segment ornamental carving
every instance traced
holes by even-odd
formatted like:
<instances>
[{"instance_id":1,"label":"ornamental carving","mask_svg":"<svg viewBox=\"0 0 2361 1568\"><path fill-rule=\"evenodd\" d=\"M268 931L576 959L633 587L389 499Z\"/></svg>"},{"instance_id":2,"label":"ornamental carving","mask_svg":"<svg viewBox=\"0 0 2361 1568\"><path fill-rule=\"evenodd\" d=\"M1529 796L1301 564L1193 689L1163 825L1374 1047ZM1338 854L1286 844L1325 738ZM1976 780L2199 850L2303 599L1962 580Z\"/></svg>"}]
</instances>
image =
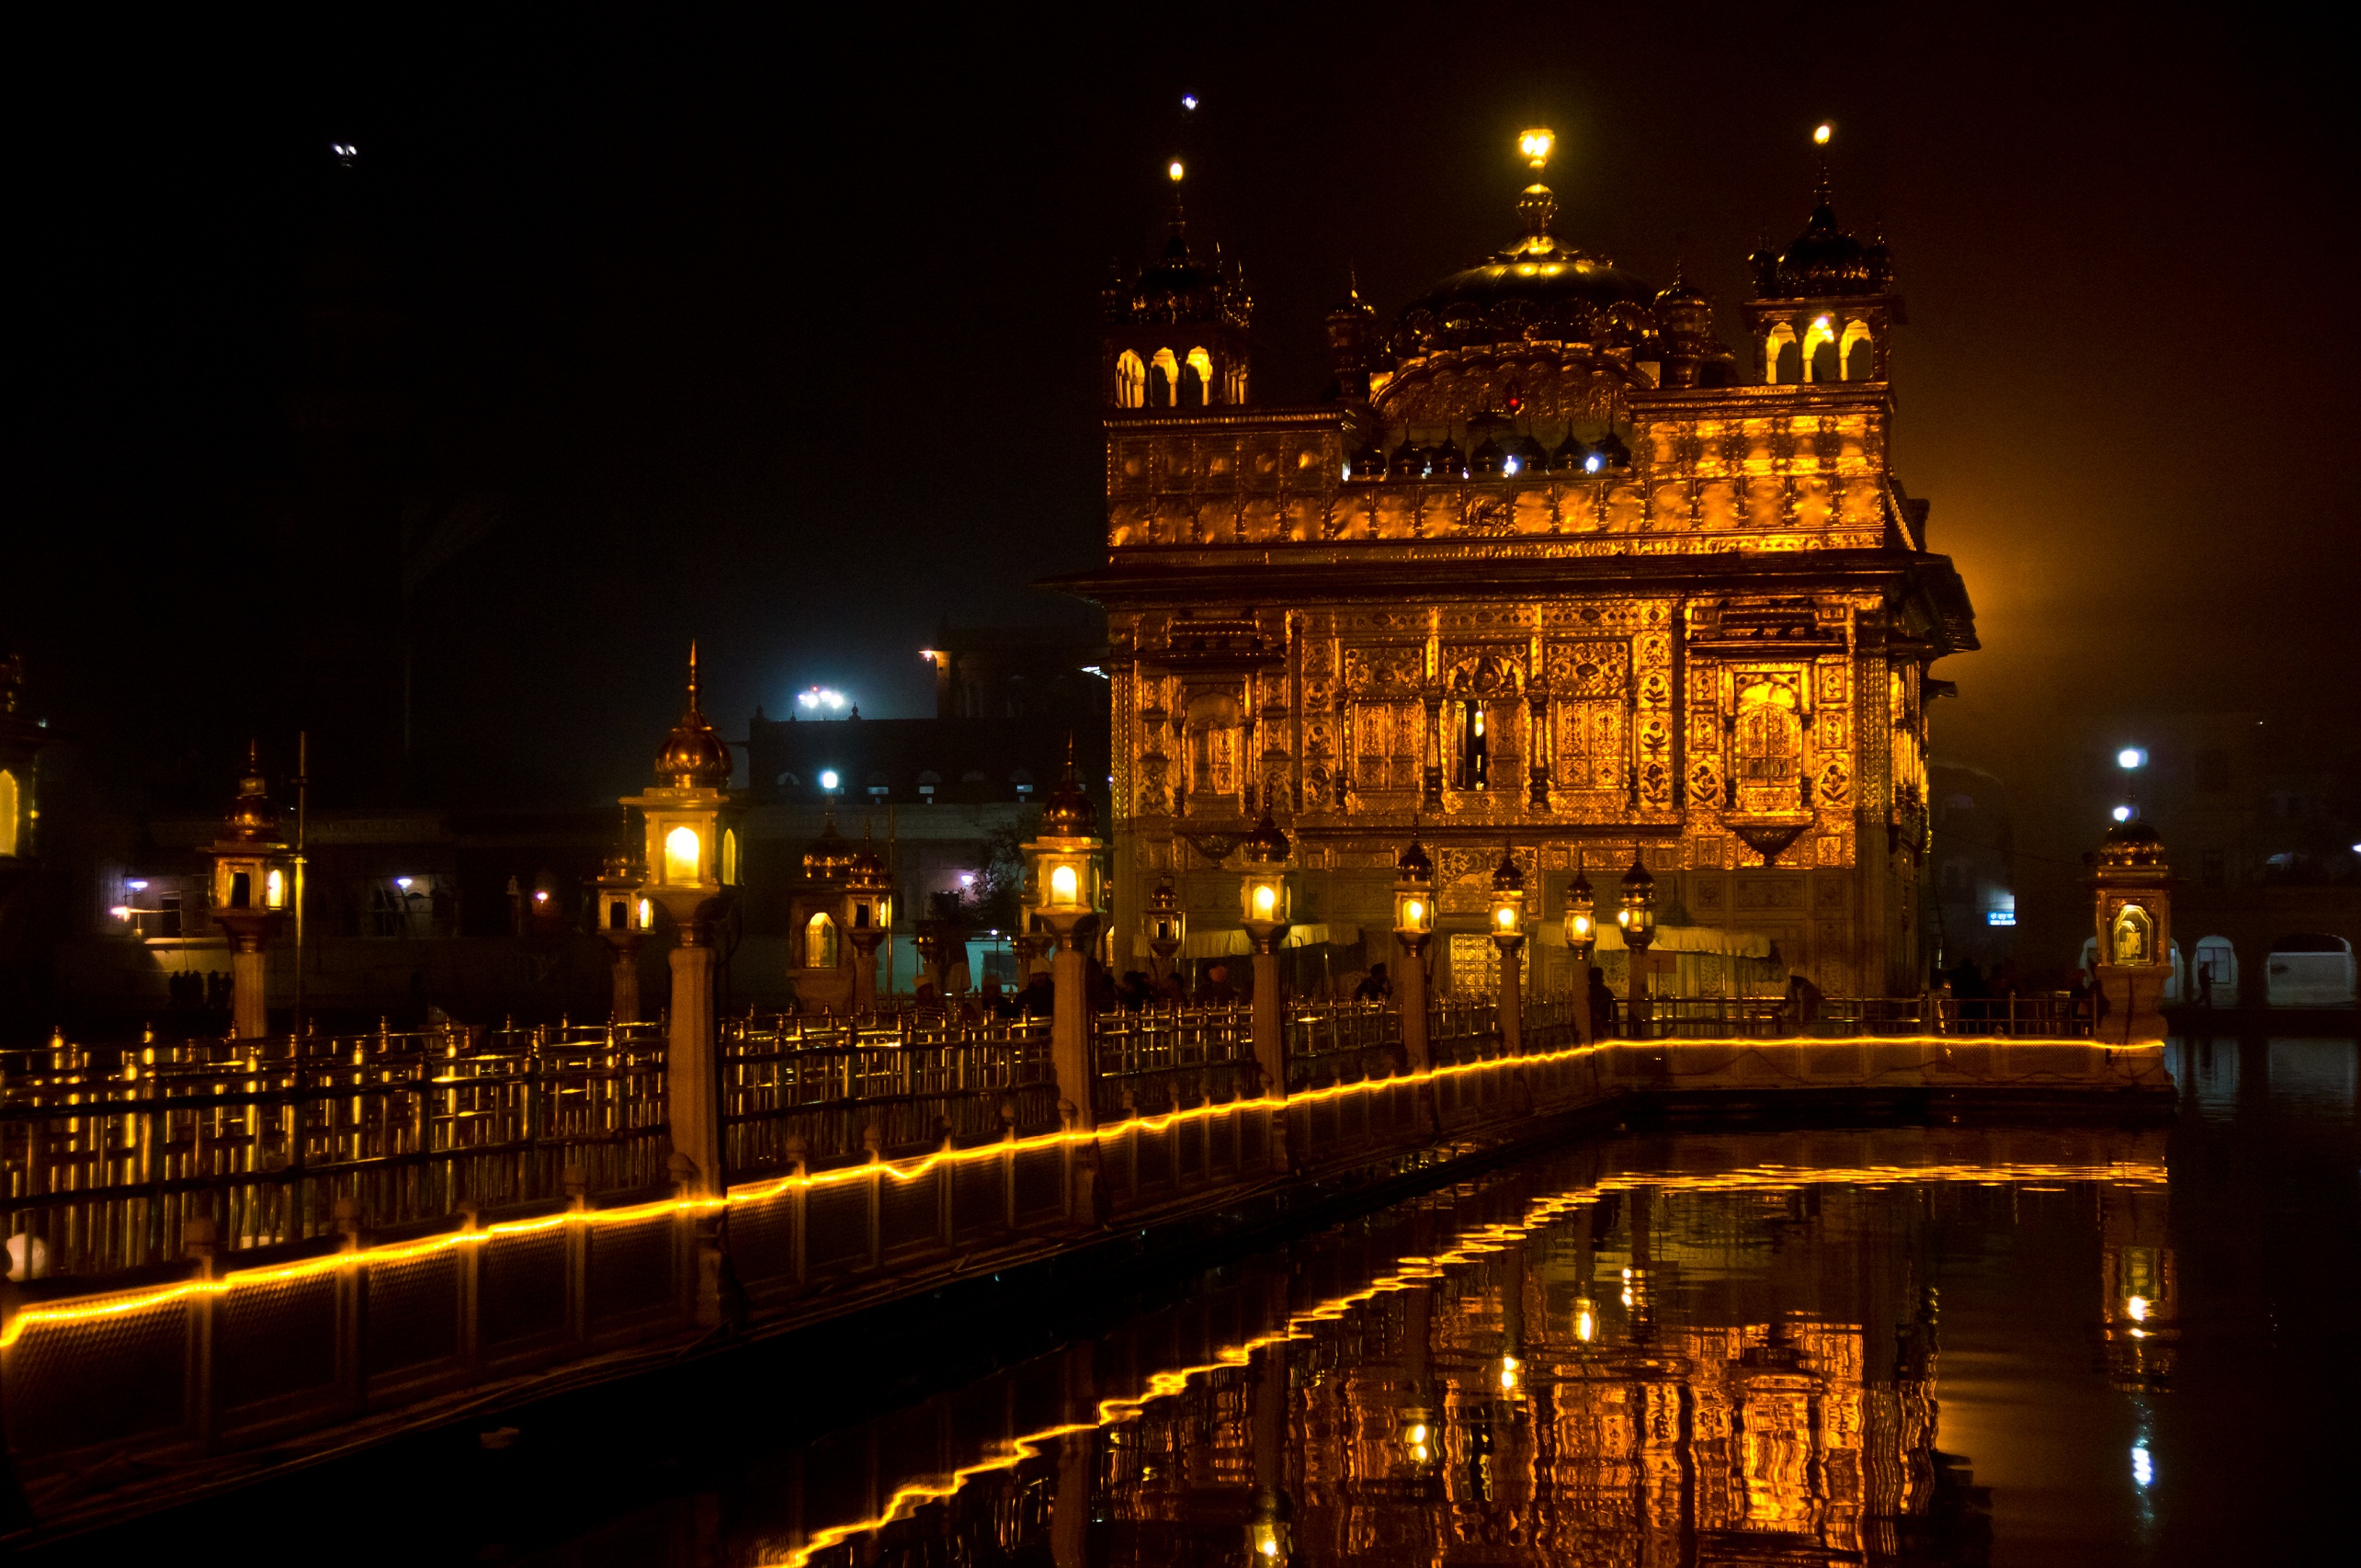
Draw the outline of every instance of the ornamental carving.
<instances>
[{"instance_id":1,"label":"ornamental carving","mask_svg":"<svg viewBox=\"0 0 2361 1568\"><path fill-rule=\"evenodd\" d=\"M1443 653L1445 686L1454 699L1515 697L1524 685L1524 661L1517 652L1505 647L1468 648L1448 646Z\"/></svg>"},{"instance_id":2,"label":"ornamental carving","mask_svg":"<svg viewBox=\"0 0 2361 1568\"><path fill-rule=\"evenodd\" d=\"M1627 693L1628 644L1619 640L1590 642L1552 642L1545 646L1545 665L1552 695L1572 699L1621 699Z\"/></svg>"},{"instance_id":3,"label":"ornamental carving","mask_svg":"<svg viewBox=\"0 0 2361 1568\"><path fill-rule=\"evenodd\" d=\"M1345 655L1345 686L1353 696L1384 699L1399 699L1415 695L1425 685L1425 651L1423 646L1377 646L1346 648Z\"/></svg>"}]
</instances>

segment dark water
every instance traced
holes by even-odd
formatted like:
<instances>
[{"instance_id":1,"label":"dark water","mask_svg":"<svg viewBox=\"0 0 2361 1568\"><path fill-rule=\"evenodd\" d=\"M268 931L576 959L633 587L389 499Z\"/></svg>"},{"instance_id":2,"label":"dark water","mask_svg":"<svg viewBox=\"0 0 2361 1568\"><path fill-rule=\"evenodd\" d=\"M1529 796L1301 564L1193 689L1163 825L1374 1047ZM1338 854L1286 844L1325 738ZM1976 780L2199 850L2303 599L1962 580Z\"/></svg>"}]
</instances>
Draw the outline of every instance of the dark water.
<instances>
[{"instance_id":1,"label":"dark water","mask_svg":"<svg viewBox=\"0 0 2361 1568\"><path fill-rule=\"evenodd\" d=\"M2181 1113L2171 1124L1672 1131L1623 1135L1529 1160L1136 1298L916 1311L849 1337L797 1340L670 1381L489 1419L94 1543L102 1557L222 1528L257 1555L303 1561L334 1519L339 1557L555 1563L2208 1563L2346 1561L2361 1348L2361 1151L2353 1040L2176 1043Z\"/></svg>"}]
</instances>

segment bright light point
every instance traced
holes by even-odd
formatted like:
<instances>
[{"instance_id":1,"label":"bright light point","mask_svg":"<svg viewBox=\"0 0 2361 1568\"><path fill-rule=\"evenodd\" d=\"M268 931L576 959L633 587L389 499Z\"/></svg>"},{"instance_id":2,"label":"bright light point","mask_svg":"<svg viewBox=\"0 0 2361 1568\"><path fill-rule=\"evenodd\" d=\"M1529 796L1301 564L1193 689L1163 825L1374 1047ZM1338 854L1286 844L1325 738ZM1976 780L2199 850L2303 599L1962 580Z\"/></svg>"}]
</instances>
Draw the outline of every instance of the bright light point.
<instances>
[{"instance_id":1,"label":"bright light point","mask_svg":"<svg viewBox=\"0 0 2361 1568\"><path fill-rule=\"evenodd\" d=\"M150 885L147 880L141 879L133 879L126 881L125 886L129 889L135 892L146 890Z\"/></svg>"},{"instance_id":2,"label":"bright light point","mask_svg":"<svg viewBox=\"0 0 2361 1568\"><path fill-rule=\"evenodd\" d=\"M1629 910L1618 912L1618 926L1627 928L1630 926L1631 915ZM1629 1277L1628 1269L1625 1276Z\"/></svg>"},{"instance_id":3,"label":"bright light point","mask_svg":"<svg viewBox=\"0 0 2361 1568\"><path fill-rule=\"evenodd\" d=\"M1167 171L1169 180L1177 183L1183 179L1186 172L1183 163L1177 159L1171 162Z\"/></svg>"},{"instance_id":4,"label":"bright light point","mask_svg":"<svg viewBox=\"0 0 2361 1568\"><path fill-rule=\"evenodd\" d=\"M414 880L406 875L395 879L397 888L405 892L411 890Z\"/></svg>"},{"instance_id":5,"label":"bright light point","mask_svg":"<svg viewBox=\"0 0 2361 1568\"><path fill-rule=\"evenodd\" d=\"M1545 166L1554 148L1554 133L1547 128L1533 128L1521 132L1517 147L1531 167L1539 169Z\"/></svg>"},{"instance_id":6,"label":"bright light point","mask_svg":"<svg viewBox=\"0 0 2361 1568\"><path fill-rule=\"evenodd\" d=\"M1520 464L1517 457L1511 455L1504 460L1504 473L1513 476L1519 472Z\"/></svg>"},{"instance_id":7,"label":"bright light point","mask_svg":"<svg viewBox=\"0 0 2361 1568\"><path fill-rule=\"evenodd\" d=\"M2135 1295L2128 1299L2126 1305L2126 1314L2135 1322L2144 1322L2149 1314L2150 1304L2146 1298Z\"/></svg>"},{"instance_id":8,"label":"bright light point","mask_svg":"<svg viewBox=\"0 0 2361 1568\"><path fill-rule=\"evenodd\" d=\"M1275 912L1277 891L1274 887L1266 884L1255 887L1252 901L1258 916L1267 918Z\"/></svg>"},{"instance_id":9,"label":"bright light point","mask_svg":"<svg viewBox=\"0 0 2361 1568\"><path fill-rule=\"evenodd\" d=\"M1198 99L1193 95L1184 94L1181 102L1185 110L1193 111L1198 105Z\"/></svg>"},{"instance_id":10,"label":"bright light point","mask_svg":"<svg viewBox=\"0 0 2361 1568\"><path fill-rule=\"evenodd\" d=\"M942 656L940 651L929 649L920 650L920 656L924 662L933 663L936 661Z\"/></svg>"},{"instance_id":11,"label":"bright light point","mask_svg":"<svg viewBox=\"0 0 2361 1568\"><path fill-rule=\"evenodd\" d=\"M841 711L848 706L846 695L832 688L815 686L797 695L796 700L799 707L811 711Z\"/></svg>"},{"instance_id":12,"label":"bright light point","mask_svg":"<svg viewBox=\"0 0 2361 1568\"><path fill-rule=\"evenodd\" d=\"M1586 472L1596 473L1605 467L1605 459L1596 453L1584 458L1583 468Z\"/></svg>"},{"instance_id":13,"label":"bright light point","mask_svg":"<svg viewBox=\"0 0 2361 1568\"><path fill-rule=\"evenodd\" d=\"M838 788L840 781L840 776L834 769L823 770L819 776L819 782L823 790L833 790Z\"/></svg>"},{"instance_id":14,"label":"bright light point","mask_svg":"<svg viewBox=\"0 0 2361 1568\"><path fill-rule=\"evenodd\" d=\"M1060 901L1071 903L1077 898L1079 888L1078 873L1073 866L1061 864L1053 869L1050 880L1053 895Z\"/></svg>"},{"instance_id":15,"label":"bright light point","mask_svg":"<svg viewBox=\"0 0 2361 1568\"><path fill-rule=\"evenodd\" d=\"M2151 1453L2144 1441L2132 1446L2130 1452L2132 1473L2135 1485L2143 1491L2151 1487L2154 1480L2154 1467Z\"/></svg>"},{"instance_id":16,"label":"bright light point","mask_svg":"<svg viewBox=\"0 0 2361 1568\"><path fill-rule=\"evenodd\" d=\"M1831 123L1823 122L1816 127L1813 132L1813 140L1816 144L1824 146L1830 142L1833 133L1833 127Z\"/></svg>"},{"instance_id":17,"label":"bright light point","mask_svg":"<svg viewBox=\"0 0 2361 1568\"><path fill-rule=\"evenodd\" d=\"M2130 806L2126 805L2117 805L2112 812L2113 820L2118 823L2124 823L2129 821L2132 814Z\"/></svg>"},{"instance_id":18,"label":"bright light point","mask_svg":"<svg viewBox=\"0 0 2361 1568\"><path fill-rule=\"evenodd\" d=\"M2118 752L2116 759L2120 768L2127 770L2136 769L2143 766L2147 760L2148 755L2142 748L2126 747Z\"/></svg>"},{"instance_id":19,"label":"bright light point","mask_svg":"<svg viewBox=\"0 0 2361 1568\"><path fill-rule=\"evenodd\" d=\"M549 902L550 894L546 890L537 890L534 894L534 901L538 903L545 904Z\"/></svg>"},{"instance_id":20,"label":"bright light point","mask_svg":"<svg viewBox=\"0 0 2361 1568\"><path fill-rule=\"evenodd\" d=\"M1403 911L1406 921L1414 924L1424 918L1425 911L1422 901L1413 900L1405 903Z\"/></svg>"},{"instance_id":21,"label":"bright light point","mask_svg":"<svg viewBox=\"0 0 2361 1568\"><path fill-rule=\"evenodd\" d=\"M133 913L129 907L119 905L112 908L109 912L112 917L119 921L128 921Z\"/></svg>"},{"instance_id":22,"label":"bright light point","mask_svg":"<svg viewBox=\"0 0 2361 1568\"><path fill-rule=\"evenodd\" d=\"M664 839L664 881L672 882L695 882L701 879L701 845L695 828L684 824L672 828Z\"/></svg>"},{"instance_id":23,"label":"bright light point","mask_svg":"<svg viewBox=\"0 0 2361 1568\"><path fill-rule=\"evenodd\" d=\"M1513 909L1504 908L1497 912L1497 923L1504 929L1513 926L1515 922L1515 913Z\"/></svg>"}]
</instances>

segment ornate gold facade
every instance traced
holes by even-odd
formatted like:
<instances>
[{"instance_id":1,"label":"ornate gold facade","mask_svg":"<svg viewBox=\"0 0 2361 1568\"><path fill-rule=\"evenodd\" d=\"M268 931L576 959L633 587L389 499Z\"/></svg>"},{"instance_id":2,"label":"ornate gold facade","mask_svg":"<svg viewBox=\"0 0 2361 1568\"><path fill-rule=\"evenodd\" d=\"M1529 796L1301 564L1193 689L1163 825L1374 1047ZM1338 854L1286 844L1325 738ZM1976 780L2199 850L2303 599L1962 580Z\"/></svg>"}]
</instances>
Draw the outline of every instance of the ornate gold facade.
<instances>
[{"instance_id":1,"label":"ornate gold facade","mask_svg":"<svg viewBox=\"0 0 2361 1568\"><path fill-rule=\"evenodd\" d=\"M1118 937L1139 929L1145 892L1170 873L1199 934L1235 923L1232 847L1265 804L1295 841L1293 918L1340 936L1357 926L1383 959L1393 859L1414 829L1436 846L1445 931L1480 929L1485 877L1507 846L1539 885L1546 930L1579 866L1598 881L1641 858L1691 923L1770 937L1786 961L1833 993L1912 993L1919 987L1918 877L1926 828L1925 739L1933 660L1976 645L1969 598L1947 558L1926 551L1924 514L1890 472L1890 332L1900 312L1884 253L1837 231L1826 198L1788 251L1754 260L1764 288L1818 291L1749 302L1754 385L1710 335L1707 304L1683 283L1659 292L1554 235L1547 190L1534 186L1520 202L1527 231L1509 249L1437 286L1382 333L1357 298L1329 319L1334 398L1320 405L1258 409L1223 401L1219 384L1134 407L1129 382L1107 388L1108 562L1067 585L1104 604L1110 620ZM1187 278L1186 247L1110 298L1109 343L1164 335L1184 363L1194 339L1243 327L1234 306L1198 325L1171 279Z\"/></svg>"}]
</instances>

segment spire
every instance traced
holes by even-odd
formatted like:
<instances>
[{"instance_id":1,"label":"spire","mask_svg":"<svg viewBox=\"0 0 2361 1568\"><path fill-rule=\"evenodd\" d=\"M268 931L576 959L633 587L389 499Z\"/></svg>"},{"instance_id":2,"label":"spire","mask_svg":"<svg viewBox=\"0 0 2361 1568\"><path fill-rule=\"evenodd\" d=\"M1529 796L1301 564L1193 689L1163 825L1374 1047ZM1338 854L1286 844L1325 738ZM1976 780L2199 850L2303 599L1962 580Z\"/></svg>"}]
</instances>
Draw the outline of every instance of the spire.
<instances>
[{"instance_id":1,"label":"spire","mask_svg":"<svg viewBox=\"0 0 2361 1568\"><path fill-rule=\"evenodd\" d=\"M700 717L698 660L697 643L693 639L689 656L687 689L687 715Z\"/></svg>"},{"instance_id":2,"label":"spire","mask_svg":"<svg viewBox=\"0 0 2361 1568\"><path fill-rule=\"evenodd\" d=\"M1822 121L1813 131L1813 141L1819 152L1819 174L1815 205L1833 213L1833 181L1830 147L1833 140L1833 123Z\"/></svg>"}]
</instances>

